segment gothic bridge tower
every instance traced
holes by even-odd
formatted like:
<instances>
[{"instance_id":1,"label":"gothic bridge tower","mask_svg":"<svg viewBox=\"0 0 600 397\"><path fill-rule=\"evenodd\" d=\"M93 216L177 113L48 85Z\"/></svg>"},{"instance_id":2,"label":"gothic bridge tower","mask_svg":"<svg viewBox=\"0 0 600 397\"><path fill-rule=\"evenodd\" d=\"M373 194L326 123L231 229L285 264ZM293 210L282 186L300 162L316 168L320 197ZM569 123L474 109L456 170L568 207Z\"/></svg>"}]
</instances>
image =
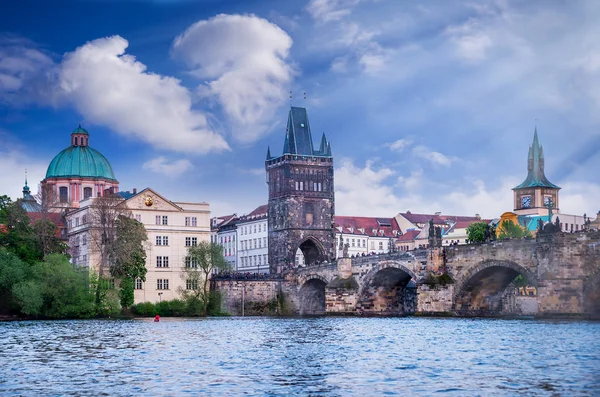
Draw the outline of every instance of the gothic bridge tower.
<instances>
[{"instance_id":1,"label":"gothic bridge tower","mask_svg":"<svg viewBox=\"0 0 600 397\"><path fill-rule=\"evenodd\" d=\"M278 157L272 157L269 148L267 154L266 162L267 182L269 191L268 214L268 244L270 269L271 273L280 273L294 267L297 249L301 249L306 265L335 259L334 206L334 179L333 160L330 144L323 133L319 149L314 148L306 108L291 107L288 118L283 154Z\"/></svg>"},{"instance_id":2,"label":"gothic bridge tower","mask_svg":"<svg viewBox=\"0 0 600 397\"><path fill-rule=\"evenodd\" d=\"M559 213L559 193L560 187L550 182L545 175L544 169L545 163L543 149L539 142L536 128L534 134L533 144L529 147L528 160L528 173L526 179L519 185L513 189L514 193L514 204L515 212L519 215L544 215L548 214L548 207L552 208L553 213Z\"/></svg>"}]
</instances>

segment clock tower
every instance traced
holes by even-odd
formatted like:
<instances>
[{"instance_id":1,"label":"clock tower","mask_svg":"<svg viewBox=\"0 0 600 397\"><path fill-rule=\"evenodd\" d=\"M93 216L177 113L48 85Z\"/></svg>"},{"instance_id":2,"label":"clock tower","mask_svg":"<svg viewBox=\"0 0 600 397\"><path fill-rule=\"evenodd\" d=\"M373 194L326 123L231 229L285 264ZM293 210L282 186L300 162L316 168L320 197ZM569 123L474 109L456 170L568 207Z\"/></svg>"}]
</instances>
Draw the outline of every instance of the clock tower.
<instances>
[{"instance_id":1,"label":"clock tower","mask_svg":"<svg viewBox=\"0 0 600 397\"><path fill-rule=\"evenodd\" d=\"M552 208L553 213L559 213L559 192L560 188L549 181L546 177L544 171L544 158L543 149L538 140L537 128L535 128L533 143L529 148L528 161L528 173L526 179L519 185L513 189L514 193L514 204L515 212L519 215L544 215L548 214L548 207Z\"/></svg>"}]
</instances>

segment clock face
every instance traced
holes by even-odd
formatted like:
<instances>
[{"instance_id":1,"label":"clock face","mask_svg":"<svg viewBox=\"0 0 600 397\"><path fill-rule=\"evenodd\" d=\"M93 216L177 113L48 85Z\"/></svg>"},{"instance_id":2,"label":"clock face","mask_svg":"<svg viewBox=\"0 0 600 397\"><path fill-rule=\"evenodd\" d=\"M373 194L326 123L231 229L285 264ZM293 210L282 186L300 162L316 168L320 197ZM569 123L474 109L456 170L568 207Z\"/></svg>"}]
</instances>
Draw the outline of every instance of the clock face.
<instances>
[{"instance_id":1,"label":"clock face","mask_svg":"<svg viewBox=\"0 0 600 397\"><path fill-rule=\"evenodd\" d=\"M544 205L547 206L552 204L552 197L550 196L545 196L544 199Z\"/></svg>"},{"instance_id":2,"label":"clock face","mask_svg":"<svg viewBox=\"0 0 600 397\"><path fill-rule=\"evenodd\" d=\"M523 196L521 199L521 204L522 208L529 208L531 205L531 196Z\"/></svg>"},{"instance_id":3,"label":"clock face","mask_svg":"<svg viewBox=\"0 0 600 397\"><path fill-rule=\"evenodd\" d=\"M148 196L145 199L144 204L149 207L153 205L153 201L152 197Z\"/></svg>"}]
</instances>

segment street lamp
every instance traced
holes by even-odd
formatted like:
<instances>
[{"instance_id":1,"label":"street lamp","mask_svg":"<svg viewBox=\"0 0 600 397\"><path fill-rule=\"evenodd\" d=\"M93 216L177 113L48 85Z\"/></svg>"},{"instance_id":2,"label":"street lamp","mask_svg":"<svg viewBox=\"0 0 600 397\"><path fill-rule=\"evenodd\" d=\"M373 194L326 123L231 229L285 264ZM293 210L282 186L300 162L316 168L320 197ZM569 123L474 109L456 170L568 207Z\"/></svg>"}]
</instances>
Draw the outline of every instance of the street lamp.
<instances>
[{"instance_id":1,"label":"street lamp","mask_svg":"<svg viewBox=\"0 0 600 397\"><path fill-rule=\"evenodd\" d=\"M159 292L158 294L159 298L159 303L163 302L162 301L162 296L163 292Z\"/></svg>"}]
</instances>

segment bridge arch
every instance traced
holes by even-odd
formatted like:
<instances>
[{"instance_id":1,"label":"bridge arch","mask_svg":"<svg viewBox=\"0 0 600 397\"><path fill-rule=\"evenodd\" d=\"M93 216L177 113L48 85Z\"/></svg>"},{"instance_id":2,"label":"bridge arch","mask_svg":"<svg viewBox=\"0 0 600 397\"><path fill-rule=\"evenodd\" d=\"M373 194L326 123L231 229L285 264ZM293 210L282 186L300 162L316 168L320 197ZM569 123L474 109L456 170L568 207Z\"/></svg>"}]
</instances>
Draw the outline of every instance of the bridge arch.
<instances>
[{"instance_id":1,"label":"bridge arch","mask_svg":"<svg viewBox=\"0 0 600 397\"><path fill-rule=\"evenodd\" d=\"M485 260L470 268L464 275L457 277L454 285L453 302L453 307L456 312L460 314L476 315L487 314L494 314L503 310L502 301L506 288L514 281L517 276L521 275L526 278L529 284L537 287L537 275L525 267L513 261L501 260Z\"/></svg>"},{"instance_id":2,"label":"bridge arch","mask_svg":"<svg viewBox=\"0 0 600 397\"><path fill-rule=\"evenodd\" d=\"M394 261L383 261L376 265L362 278L357 307L358 311L363 314L378 315L403 315L415 311L416 297L416 292L414 288L409 287L409 283L416 280L416 276L413 271L400 262Z\"/></svg>"},{"instance_id":3,"label":"bridge arch","mask_svg":"<svg viewBox=\"0 0 600 397\"><path fill-rule=\"evenodd\" d=\"M327 258L326 251L323 245L319 240L319 239L313 236L307 236L300 241L294 250L294 256L299 249L302 253L304 265L310 265L314 264L318 262L324 262Z\"/></svg>"},{"instance_id":4,"label":"bridge arch","mask_svg":"<svg viewBox=\"0 0 600 397\"><path fill-rule=\"evenodd\" d=\"M311 274L303 278L303 281L299 289L299 315L305 315L312 316L325 314L326 302L326 298L325 289L328 282L324 277L316 274Z\"/></svg>"}]
</instances>

